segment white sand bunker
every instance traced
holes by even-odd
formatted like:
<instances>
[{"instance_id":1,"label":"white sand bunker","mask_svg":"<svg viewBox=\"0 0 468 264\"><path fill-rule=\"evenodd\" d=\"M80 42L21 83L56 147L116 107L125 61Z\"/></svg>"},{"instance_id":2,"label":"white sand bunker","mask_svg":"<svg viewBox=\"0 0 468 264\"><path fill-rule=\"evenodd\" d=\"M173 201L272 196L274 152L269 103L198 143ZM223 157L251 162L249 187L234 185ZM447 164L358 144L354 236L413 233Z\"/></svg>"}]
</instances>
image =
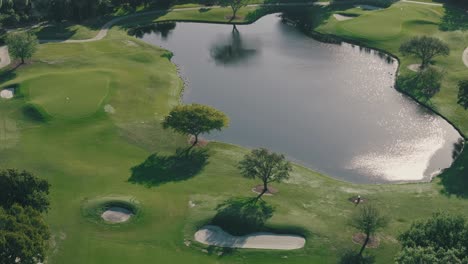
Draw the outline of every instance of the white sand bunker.
<instances>
[{"instance_id":1,"label":"white sand bunker","mask_svg":"<svg viewBox=\"0 0 468 264\"><path fill-rule=\"evenodd\" d=\"M462 54L462 59L465 65L468 67L468 46L464 51L463 56Z\"/></svg>"},{"instance_id":2,"label":"white sand bunker","mask_svg":"<svg viewBox=\"0 0 468 264\"><path fill-rule=\"evenodd\" d=\"M383 8L379 7L370 5L355 5L356 8L359 8L363 10L380 10Z\"/></svg>"},{"instance_id":3,"label":"white sand bunker","mask_svg":"<svg viewBox=\"0 0 468 264\"><path fill-rule=\"evenodd\" d=\"M420 68L421 64L412 64L408 66L408 69L415 72L419 72L420 70Z\"/></svg>"},{"instance_id":4,"label":"white sand bunker","mask_svg":"<svg viewBox=\"0 0 468 264\"><path fill-rule=\"evenodd\" d=\"M114 114L115 112L115 108L109 104L108 104L104 106L104 111L107 113Z\"/></svg>"},{"instance_id":5,"label":"white sand bunker","mask_svg":"<svg viewBox=\"0 0 468 264\"><path fill-rule=\"evenodd\" d=\"M238 248L263 249L290 250L303 248L305 244L305 240L303 237L295 235L287 235L261 232L263 233L254 233L243 236L233 236L227 233L217 226L207 225L196 232L194 236L195 240L203 244L221 247Z\"/></svg>"},{"instance_id":6,"label":"white sand bunker","mask_svg":"<svg viewBox=\"0 0 468 264\"><path fill-rule=\"evenodd\" d=\"M336 20L341 21L349 20L354 18L354 17L342 15L340 14L335 14L332 16L334 16Z\"/></svg>"},{"instance_id":7,"label":"white sand bunker","mask_svg":"<svg viewBox=\"0 0 468 264\"><path fill-rule=\"evenodd\" d=\"M14 89L12 88L8 88L3 90L0 92L0 97L4 99L10 99L14 97Z\"/></svg>"},{"instance_id":8,"label":"white sand bunker","mask_svg":"<svg viewBox=\"0 0 468 264\"><path fill-rule=\"evenodd\" d=\"M133 215L133 214L130 210L120 207L110 207L110 208L103 212L101 216L105 221L112 223L120 223L127 222Z\"/></svg>"}]
</instances>

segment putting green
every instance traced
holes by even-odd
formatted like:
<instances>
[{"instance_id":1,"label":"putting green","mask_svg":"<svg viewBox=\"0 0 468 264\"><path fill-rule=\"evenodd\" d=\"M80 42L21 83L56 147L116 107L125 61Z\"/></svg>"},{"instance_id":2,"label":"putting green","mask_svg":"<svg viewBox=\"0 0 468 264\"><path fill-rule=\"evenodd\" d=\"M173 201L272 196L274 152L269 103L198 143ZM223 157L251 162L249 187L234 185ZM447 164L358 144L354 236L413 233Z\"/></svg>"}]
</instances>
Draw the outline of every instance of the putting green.
<instances>
[{"instance_id":1,"label":"putting green","mask_svg":"<svg viewBox=\"0 0 468 264\"><path fill-rule=\"evenodd\" d=\"M103 101L109 92L110 74L106 72L96 71L88 71L84 72L63 73L55 74L48 74L29 79L22 83L21 88L25 88L29 96L30 101L35 104L42 106L51 116L62 118L80 118L88 116L98 111Z\"/></svg>"}]
</instances>

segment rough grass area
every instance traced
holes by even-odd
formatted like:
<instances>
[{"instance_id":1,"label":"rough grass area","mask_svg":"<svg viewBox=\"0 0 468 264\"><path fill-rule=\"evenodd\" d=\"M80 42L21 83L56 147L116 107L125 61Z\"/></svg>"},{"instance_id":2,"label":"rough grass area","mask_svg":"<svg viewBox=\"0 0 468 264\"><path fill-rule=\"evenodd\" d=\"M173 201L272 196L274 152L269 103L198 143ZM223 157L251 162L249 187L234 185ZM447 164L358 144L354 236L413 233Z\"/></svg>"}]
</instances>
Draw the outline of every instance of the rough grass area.
<instances>
[{"instance_id":1,"label":"rough grass area","mask_svg":"<svg viewBox=\"0 0 468 264\"><path fill-rule=\"evenodd\" d=\"M360 248L351 242L355 230L348 225L348 217L359 207L348 201L350 197L360 195L376 205L390 219L389 226L379 233L380 247L368 251L376 255L378 263L392 263L399 246L396 239L399 233L408 228L413 220L428 217L435 211L442 210L454 213L468 215L468 200L444 187L440 178L431 183L392 185L359 185L341 182L296 165L290 180L274 186L281 192L263 199L274 208L273 217L267 221L265 229L277 232L302 234L308 241L303 249L285 252L254 250L222 250L210 248L191 241L197 229L214 218L216 206L232 197L255 197L251 187L259 183L240 176L236 165L249 150L240 147L214 142L207 146L208 160L194 173L180 181L166 181L153 185L129 181L132 175L131 169L144 163L154 153L168 157L187 144L187 139L162 129L159 121L179 102L182 85L175 66L166 58L167 51L145 44L115 27L106 39L96 42L77 44L42 44L32 63L12 71L0 71L2 86L18 84L28 88L23 95L8 101L0 101L0 167L26 169L51 182L51 211L46 215L53 234L48 263L82 264L123 263L181 263L220 264L254 263L258 264L291 263L299 264L320 263L337 263L338 256L348 248ZM381 40L386 36L372 36L378 33L370 29L355 27L347 24L347 31L340 31L339 22L324 22L321 31L368 39L368 44L394 52L399 42L413 34L432 32L450 42L453 55L436 63L451 70L441 93L432 100L432 105L452 120L464 131L468 131L467 114L454 104L454 88L449 85L468 72L456 59L466 38L465 32L438 32L437 25L424 23L389 23L389 25L402 26L402 30L392 29L392 38ZM99 224L82 215L83 204L95 199L108 196L131 197L139 201L144 210L137 220L116 227ZM69 118L53 118L46 122L38 122L23 113L24 106L34 101L59 117L60 110L50 111L66 105L52 92L63 93L51 87L51 83L65 86L62 97L77 89L88 92L88 98L74 110L63 108ZM434 22L443 15L443 8L396 4L394 8L408 8L408 18L401 20L426 20ZM383 20L373 16L386 15L385 10L362 15L349 22L369 18L369 24ZM98 110L106 93L105 101L116 109L113 115ZM200 16L195 9L191 14L174 13L172 19ZM403 66L416 62L411 59L403 59ZM211 19L224 19L222 11ZM168 167L156 168L158 173L167 171ZM92 106L83 107L87 100L93 102ZM135 42L139 46L127 45L128 41ZM57 84L59 76L68 76ZM109 84L108 92L100 89ZM466 164L466 159L460 159L461 165ZM40 78L52 74L54 78Z\"/></svg>"}]
</instances>

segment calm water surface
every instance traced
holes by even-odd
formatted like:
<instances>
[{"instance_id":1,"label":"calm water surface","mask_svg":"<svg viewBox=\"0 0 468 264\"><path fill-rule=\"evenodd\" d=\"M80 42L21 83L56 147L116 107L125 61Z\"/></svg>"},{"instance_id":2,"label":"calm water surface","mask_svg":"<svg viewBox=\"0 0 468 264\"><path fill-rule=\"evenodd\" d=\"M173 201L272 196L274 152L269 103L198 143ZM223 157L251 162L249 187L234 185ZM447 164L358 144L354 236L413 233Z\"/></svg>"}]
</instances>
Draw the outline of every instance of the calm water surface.
<instances>
[{"instance_id":1,"label":"calm water surface","mask_svg":"<svg viewBox=\"0 0 468 264\"><path fill-rule=\"evenodd\" d=\"M183 99L186 104L194 102L213 106L227 113L231 120L231 126L220 133L208 135L208 138L253 148L264 147L286 154L290 159L339 179L359 183L373 183L427 180L441 169L449 167L453 159L452 152L461 135L443 119L431 113L394 89L394 82L397 63L374 52L347 44L339 45L323 44L303 35L293 27L285 24L275 15L268 15L252 25L237 26L237 30L229 25L179 23L160 32L147 33L142 36L143 40L175 52L173 60L180 68L187 85Z\"/></svg>"}]
</instances>

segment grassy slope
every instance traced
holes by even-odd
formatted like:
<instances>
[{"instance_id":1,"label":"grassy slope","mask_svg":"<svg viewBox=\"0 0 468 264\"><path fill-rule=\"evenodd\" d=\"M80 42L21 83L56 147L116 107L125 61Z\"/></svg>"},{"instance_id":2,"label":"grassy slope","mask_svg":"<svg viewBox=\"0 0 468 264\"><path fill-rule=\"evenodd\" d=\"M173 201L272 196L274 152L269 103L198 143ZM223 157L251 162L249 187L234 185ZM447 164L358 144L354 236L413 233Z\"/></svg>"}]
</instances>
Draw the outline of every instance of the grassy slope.
<instances>
[{"instance_id":1,"label":"grassy slope","mask_svg":"<svg viewBox=\"0 0 468 264\"><path fill-rule=\"evenodd\" d=\"M115 29L105 40L93 43L41 45L34 64L0 76L3 86L24 82L21 87L24 97L0 102L0 135L9 135L0 138L0 166L29 169L52 183L52 209L47 217L55 236L50 258L50 263L173 263L283 263L286 255L289 263L335 263L337 254L347 247L358 247L350 242L353 230L346 226L347 217L356 208L346 200L352 195L361 194L376 202L391 219L390 226L381 233L382 247L371 251L377 254L379 263L390 263L398 247L395 237L415 219L426 217L436 210L446 210L468 215L468 200L440 195L441 188L437 183L371 186L339 182L301 167L296 167L292 179L287 183L276 185L281 191L277 196L265 198L276 207L276 213L268 225L285 230L299 228L307 230L307 243L305 249L288 252L281 252L246 250L236 251L221 257L204 253L199 245L186 247L183 242L184 237L190 239L198 225L213 215L213 209L217 203L229 197L241 195L251 196L250 189L255 183L240 176L235 166L246 150L242 148L220 143L210 144L211 159L207 167L197 176L188 180L150 188L128 183L131 167L141 163L152 151L169 153L183 144L184 139L160 129L157 123L179 99L181 84L174 66L163 55L164 51L140 42ZM111 78L108 95L95 114L84 118L54 118L46 124L29 121L21 112L22 105L30 99L31 91L47 94L46 82L33 82L41 74L78 71L84 81L90 72L105 71ZM118 227L103 226L86 220L81 215L81 205L84 200L113 194L133 197L142 203L142 215L137 222ZM116 110L116 114L108 115L102 111L103 104L111 104ZM196 201L197 207L188 208L188 200ZM139 47L134 49L128 41L138 43ZM55 103L62 104L64 98L57 98ZM197 12L185 16L200 16Z\"/></svg>"}]
</instances>

